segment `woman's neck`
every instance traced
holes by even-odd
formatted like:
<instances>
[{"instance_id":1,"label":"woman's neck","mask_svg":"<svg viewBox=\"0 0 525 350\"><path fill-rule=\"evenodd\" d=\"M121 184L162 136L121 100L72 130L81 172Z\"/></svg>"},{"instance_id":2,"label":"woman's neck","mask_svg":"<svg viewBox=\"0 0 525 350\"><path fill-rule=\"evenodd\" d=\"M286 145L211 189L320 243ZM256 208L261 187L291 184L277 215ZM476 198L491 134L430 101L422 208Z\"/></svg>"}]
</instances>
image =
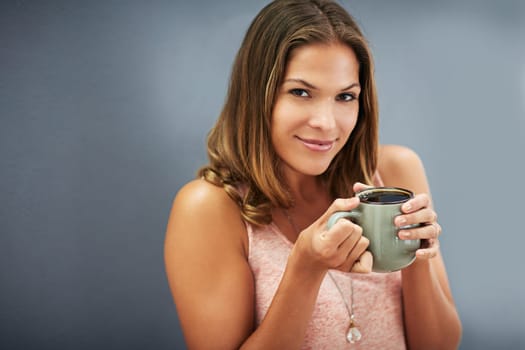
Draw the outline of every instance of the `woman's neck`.
<instances>
[{"instance_id":1,"label":"woman's neck","mask_svg":"<svg viewBox=\"0 0 525 350\"><path fill-rule=\"evenodd\" d=\"M322 197L326 196L326 187L323 181L319 177L311 176L296 176L292 177L287 177L287 185L293 200L294 206L299 205L303 203L310 203L315 200L322 196Z\"/></svg>"}]
</instances>

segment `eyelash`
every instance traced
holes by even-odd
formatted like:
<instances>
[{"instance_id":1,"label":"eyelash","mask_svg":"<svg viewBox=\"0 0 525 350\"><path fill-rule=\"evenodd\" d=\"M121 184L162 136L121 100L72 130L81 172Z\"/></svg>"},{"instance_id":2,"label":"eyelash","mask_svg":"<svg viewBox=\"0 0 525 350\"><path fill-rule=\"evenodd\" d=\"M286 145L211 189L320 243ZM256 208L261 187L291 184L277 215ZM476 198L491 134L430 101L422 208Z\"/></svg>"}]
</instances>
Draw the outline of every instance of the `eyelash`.
<instances>
[{"instance_id":1,"label":"eyelash","mask_svg":"<svg viewBox=\"0 0 525 350\"><path fill-rule=\"evenodd\" d=\"M357 97L356 95L351 93L342 93L337 96L335 100L345 102L350 102L358 98ZM306 97L310 97L307 90L298 88L290 89L290 93L295 96L303 98ZM302 95L306 93L306 96Z\"/></svg>"},{"instance_id":2,"label":"eyelash","mask_svg":"<svg viewBox=\"0 0 525 350\"><path fill-rule=\"evenodd\" d=\"M337 96L337 100L339 100L345 102L349 102L357 99L358 98L354 95L356 94L348 93L343 93ZM345 99L348 98L350 99Z\"/></svg>"},{"instance_id":3,"label":"eyelash","mask_svg":"<svg viewBox=\"0 0 525 350\"><path fill-rule=\"evenodd\" d=\"M291 89L290 92L293 95L299 97L310 97L307 91L303 89L295 88L296 89ZM303 93L306 93L308 96L303 96Z\"/></svg>"}]
</instances>

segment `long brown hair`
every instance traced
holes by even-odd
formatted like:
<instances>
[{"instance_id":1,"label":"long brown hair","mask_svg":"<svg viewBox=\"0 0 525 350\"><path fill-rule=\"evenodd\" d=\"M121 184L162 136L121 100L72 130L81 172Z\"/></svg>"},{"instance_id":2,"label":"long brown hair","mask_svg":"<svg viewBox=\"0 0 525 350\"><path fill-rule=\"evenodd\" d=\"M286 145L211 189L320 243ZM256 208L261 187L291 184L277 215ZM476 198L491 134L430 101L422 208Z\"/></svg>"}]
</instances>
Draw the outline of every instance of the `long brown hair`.
<instances>
[{"instance_id":1,"label":"long brown hair","mask_svg":"<svg viewBox=\"0 0 525 350\"><path fill-rule=\"evenodd\" d=\"M321 176L327 185L332 198L352 196L352 184L357 180L369 184L376 168L378 144L378 113L372 56L366 40L355 21L344 8L331 0L277 0L264 7L250 25L234 62L226 101L220 116L208 136L208 150L209 164L198 171L198 175L212 183L222 187L239 204L243 218L252 223L260 225L271 222L271 207L288 207L293 204L279 169L280 161L271 142L271 117L276 95L284 75L288 57L294 48L313 43L343 43L353 49L358 59L361 90L357 123L348 141Z\"/></svg>"}]
</instances>

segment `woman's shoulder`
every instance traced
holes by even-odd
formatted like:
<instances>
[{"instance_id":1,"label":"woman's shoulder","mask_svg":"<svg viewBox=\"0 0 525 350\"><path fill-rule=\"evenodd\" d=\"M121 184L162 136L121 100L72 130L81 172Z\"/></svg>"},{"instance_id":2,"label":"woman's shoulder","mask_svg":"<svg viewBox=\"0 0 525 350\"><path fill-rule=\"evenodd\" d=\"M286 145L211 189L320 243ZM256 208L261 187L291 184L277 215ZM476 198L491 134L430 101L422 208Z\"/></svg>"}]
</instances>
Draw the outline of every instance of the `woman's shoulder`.
<instances>
[{"instance_id":1,"label":"woman's shoulder","mask_svg":"<svg viewBox=\"0 0 525 350\"><path fill-rule=\"evenodd\" d=\"M379 170L395 170L401 168L413 166L421 166L421 160L418 154L412 149L406 146L391 144L384 145L380 145L379 152L378 166Z\"/></svg>"},{"instance_id":2,"label":"woman's shoulder","mask_svg":"<svg viewBox=\"0 0 525 350\"><path fill-rule=\"evenodd\" d=\"M224 200L227 195L223 188L219 186L213 184L206 180L202 178L198 178L191 181L183 185L180 189L177 194L176 199L180 197L187 201L200 203L207 200Z\"/></svg>"},{"instance_id":3,"label":"woman's shoulder","mask_svg":"<svg viewBox=\"0 0 525 350\"><path fill-rule=\"evenodd\" d=\"M403 186L408 187L415 182L426 181L426 177L424 167L420 157L414 150L406 146L389 144L387 145L381 145L379 149L378 166L377 165L378 171L386 184L403 187Z\"/></svg>"},{"instance_id":4,"label":"woman's shoulder","mask_svg":"<svg viewBox=\"0 0 525 350\"><path fill-rule=\"evenodd\" d=\"M192 247L202 252L206 251L206 247L210 247L213 251L219 247L222 252L231 252L232 248L244 255L247 250L246 228L241 215L240 208L223 188L212 184L203 179L196 179L184 185L178 192L173 202L167 229L167 236L170 242L177 242L179 247Z\"/></svg>"},{"instance_id":5,"label":"woman's shoulder","mask_svg":"<svg viewBox=\"0 0 525 350\"><path fill-rule=\"evenodd\" d=\"M180 210L180 212L193 216L193 214L198 214L199 217L220 216L227 213L240 214L240 210L238 206L230 196L226 192L224 188L213 184L201 178L190 181L182 187L181 187L176 196L173 204L175 209Z\"/></svg>"}]
</instances>

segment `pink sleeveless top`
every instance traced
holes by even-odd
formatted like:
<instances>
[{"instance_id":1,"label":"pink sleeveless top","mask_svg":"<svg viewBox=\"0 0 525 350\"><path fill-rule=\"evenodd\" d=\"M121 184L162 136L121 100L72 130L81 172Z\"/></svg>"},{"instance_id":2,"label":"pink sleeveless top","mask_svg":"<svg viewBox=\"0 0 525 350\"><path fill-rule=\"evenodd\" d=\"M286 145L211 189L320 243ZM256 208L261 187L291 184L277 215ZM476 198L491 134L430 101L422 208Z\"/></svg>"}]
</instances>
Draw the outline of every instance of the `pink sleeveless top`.
<instances>
[{"instance_id":1,"label":"pink sleeveless top","mask_svg":"<svg viewBox=\"0 0 525 350\"><path fill-rule=\"evenodd\" d=\"M332 270L332 273L350 306L351 280L353 280L355 320L362 335L362 340L353 344L347 343L346 336L350 321L343 299L330 277L326 275L320 288L316 304L306 334L302 349L328 349L332 350L345 349L406 349L402 313L401 272L360 274L348 273ZM259 228L246 222L249 245L249 263L253 272L255 285L256 327L262 322L280 282L293 244L283 235L274 223Z\"/></svg>"}]
</instances>

